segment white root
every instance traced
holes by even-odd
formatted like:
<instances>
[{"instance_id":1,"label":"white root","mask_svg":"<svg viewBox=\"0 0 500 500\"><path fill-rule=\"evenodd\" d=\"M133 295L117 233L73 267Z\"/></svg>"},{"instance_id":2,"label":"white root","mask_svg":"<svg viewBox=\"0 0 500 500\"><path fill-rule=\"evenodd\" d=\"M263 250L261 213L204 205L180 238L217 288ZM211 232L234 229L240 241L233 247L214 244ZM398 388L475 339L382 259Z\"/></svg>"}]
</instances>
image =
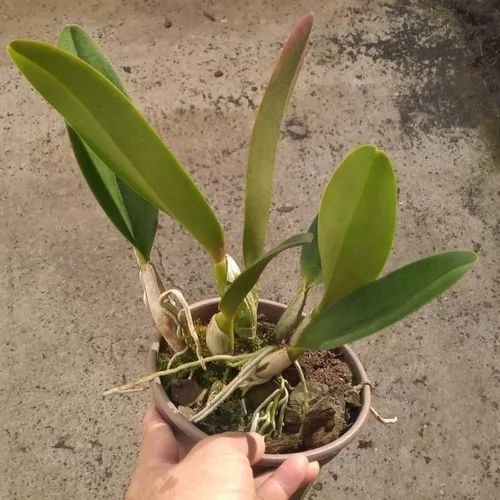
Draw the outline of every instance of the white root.
<instances>
[{"instance_id":1,"label":"white root","mask_svg":"<svg viewBox=\"0 0 500 500\"><path fill-rule=\"evenodd\" d=\"M189 420L195 423L201 421L213 412L221 404L238 389L240 389L243 383L254 374L262 359L276 348L273 346L268 346L253 354L252 359L245 365L237 376L221 391L217 395L211 402L211 403Z\"/></svg>"},{"instance_id":2,"label":"white root","mask_svg":"<svg viewBox=\"0 0 500 500\"><path fill-rule=\"evenodd\" d=\"M373 407L370 407L370 410L373 415L377 418L377 420L384 424L391 424L396 423L399 421L398 420L397 416L396 416L392 418L385 418L380 415Z\"/></svg>"},{"instance_id":3,"label":"white root","mask_svg":"<svg viewBox=\"0 0 500 500\"><path fill-rule=\"evenodd\" d=\"M285 380L285 394L279 402L278 407L278 419L276 433L279 437L282 433L284 422L285 413L287 408L290 393L289 392L289 388Z\"/></svg>"},{"instance_id":4,"label":"white root","mask_svg":"<svg viewBox=\"0 0 500 500\"><path fill-rule=\"evenodd\" d=\"M124 391L135 387L144 383L150 382L157 377L172 375L184 370L197 367L201 365L200 359L195 361L189 362L174 368L158 371L149 375L115 388L108 390L103 393L103 396L120 393ZM232 356L233 355L218 355L202 359L204 363L223 361L232 362L251 359L262 354L267 355L266 347L257 352Z\"/></svg>"},{"instance_id":5,"label":"white root","mask_svg":"<svg viewBox=\"0 0 500 500\"><path fill-rule=\"evenodd\" d=\"M256 432L258 428L258 424L263 420L266 420L266 416L262 417L260 416L260 412L264 409L266 409L266 415L267 413L267 409L268 405L274 403L275 398L281 394L283 388L279 387L274 391L260 404L254 412L251 423L250 432Z\"/></svg>"},{"instance_id":6,"label":"white root","mask_svg":"<svg viewBox=\"0 0 500 500\"><path fill-rule=\"evenodd\" d=\"M167 365L167 369L171 369L171 368L173 364L176 359L182 356L188 352L189 348L186 346L183 350L173 354L169 361Z\"/></svg>"},{"instance_id":7,"label":"white root","mask_svg":"<svg viewBox=\"0 0 500 500\"><path fill-rule=\"evenodd\" d=\"M206 371L206 366L203 360L202 348L195 328L189 306L182 293L178 290L174 289L170 289L162 293L159 297L160 305L165 313L170 316L173 315L166 302L169 301L171 305L176 306L172 302L171 296L174 296L181 306L180 310L175 320L177 327L177 336L179 336L180 322L179 315L181 311L184 312L188 330L195 344L196 355L201 364L201 367Z\"/></svg>"},{"instance_id":8,"label":"white root","mask_svg":"<svg viewBox=\"0 0 500 500\"><path fill-rule=\"evenodd\" d=\"M289 397L289 393L287 389L287 382L280 376L280 387L274 391L257 407L252 416L250 432L255 432L256 431L265 436L269 436L275 434L280 435L282 431L284 416ZM259 415L264 409L264 415ZM278 413L278 422L275 420ZM270 431L266 433L269 427L271 427Z\"/></svg>"},{"instance_id":9,"label":"white root","mask_svg":"<svg viewBox=\"0 0 500 500\"><path fill-rule=\"evenodd\" d=\"M130 395L130 394L143 392L149 388L147 387L136 387L138 388L134 388L122 391L121 393L120 391L120 395Z\"/></svg>"},{"instance_id":10,"label":"white root","mask_svg":"<svg viewBox=\"0 0 500 500\"><path fill-rule=\"evenodd\" d=\"M306 418L309 411L309 394L306 379L303 371L297 359L294 363L299 376L299 378L303 385L304 400L303 405L303 410L304 414L303 416L301 430Z\"/></svg>"}]
</instances>

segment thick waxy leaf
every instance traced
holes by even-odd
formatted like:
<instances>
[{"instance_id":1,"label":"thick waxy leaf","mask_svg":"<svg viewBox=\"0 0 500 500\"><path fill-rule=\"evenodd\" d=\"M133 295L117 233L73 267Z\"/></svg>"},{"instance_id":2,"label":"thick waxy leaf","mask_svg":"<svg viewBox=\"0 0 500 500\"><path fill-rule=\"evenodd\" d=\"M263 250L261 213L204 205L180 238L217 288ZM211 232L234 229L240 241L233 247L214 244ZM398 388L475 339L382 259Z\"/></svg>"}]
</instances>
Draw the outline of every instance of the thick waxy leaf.
<instances>
[{"instance_id":1,"label":"thick waxy leaf","mask_svg":"<svg viewBox=\"0 0 500 500\"><path fill-rule=\"evenodd\" d=\"M19 40L11 43L8 48L10 56L24 75L51 105L61 113L68 123L103 162L123 181L155 207L167 213L181 223L199 242L207 251L215 262L222 261L224 254L224 239L221 227L211 208L190 177L158 135L123 93L106 78L84 61L62 50L40 42Z\"/></svg>"},{"instance_id":2,"label":"thick waxy leaf","mask_svg":"<svg viewBox=\"0 0 500 500\"><path fill-rule=\"evenodd\" d=\"M273 249L268 252L260 259L240 274L229 287L223 297L220 303L219 308L226 318L233 319L237 311L238 307L257 282L261 274L272 259L285 250L305 244L312 240L313 235L309 233L303 233L294 236L288 239Z\"/></svg>"},{"instance_id":3,"label":"thick waxy leaf","mask_svg":"<svg viewBox=\"0 0 500 500\"><path fill-rule=\"evenodd\" d=\"M115 226L136 249L145 261L148 261L157 228L158 210L151 205L119 179L114 174L95 154L70 126L66 126L75 156L85 178L94 195L104 211ZM63 28L58 39L58 46L88 63L101 73L125 94L125 88L112 65L98 45L86 31L79 26L70 25Z\"/></svg>"},{"instance_id":4,"label":"thick waxy leaf","mask_svg":"<svg viewBox=\"0 0 500 500\"><path fill-rule=\"evenodd\" d=\"M127 94L124 84L121 81L117 72L98 44L81 26L75 25L67 25L60 32L57 42L58 47L78 57L86 62L102 74L125 94Z\"/></svg>"},{"instance_id":5,"label":"thick waxy leaf","mask_svg":"<svg viewBox=\"0 0 500 500\"><path fill-rule=\"evenodd\" d=\"M308 39L313 23L313 14L310 13L300 20L285 44L275 67L259 108L254 125L250 143L246 177L245 219L244 223L243 252L245 265L248 267L261 257L264 249L272 194L275 156L280 133L280 126L301 67Z\"/></svg>"},{"instance_id":6,"label":"thick waxy leaf","mask_svg":"<svg viewBox=\"0 0 500 500\"><path fill-rule=\"evenodd\" d=\"M314 234L312 242L302 246L301 258L300 262L302 275L305 289L323 283L323 277L321 267L321 262L318 243L318 217L317 215L307 232Z\"/></svg>"},{"instance_id":7,"label":"thick waxy leaf","mask_svg":"<svg viewBox=\"0 0 500 500\"><path fill-rule=\"evenodd\" d=\"M85 143L71 127L67 125L67 131L76 159L85 178L94 195L106 214L120 232L136 249L145 261L148 261L156 232L158 217L158 210L151 205L131 189L122 181L116 177Z\"/></svg>"},{"instance_id":8,"label":"thick waxy leaf","mask_svg":"<svg viewBox=\"0 0 500 500\"><path fill-rule=\"evenodd\" d=\"M318 238L324 284L324 293L321 306L333 303L358 288L376 279L384 267L392 246L396 223L397 192L395 175L391 163L385 154L374 146L368 145L359 147L353 151L343 160L330 179L322 199L318 222Z\"/></svg>"},{"instance_id":9,"label":"thick waxy leaf","mask_svg":"<svg viewBox=\"0 0 500 500\"><path fill-rule=\"evenodd\" d=\"M368 336L393 324L420 308L438 296L454 284L476 262L477 257L473 252L457 251L435 255L412 263L391 273L386 276L359 289L337 302L326 307L316 315L302 331L294 343L295 348L325 350L344 345Z\"/></svg>"}]
</instances>

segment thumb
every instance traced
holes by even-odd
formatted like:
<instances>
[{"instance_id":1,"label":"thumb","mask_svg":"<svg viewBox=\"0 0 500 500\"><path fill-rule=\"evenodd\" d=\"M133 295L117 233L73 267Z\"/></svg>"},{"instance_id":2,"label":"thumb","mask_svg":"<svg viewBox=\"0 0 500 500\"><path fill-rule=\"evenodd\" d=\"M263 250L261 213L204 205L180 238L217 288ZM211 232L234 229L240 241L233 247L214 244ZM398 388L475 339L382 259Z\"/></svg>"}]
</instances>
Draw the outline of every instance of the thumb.
<instances>
[{"instance_id":1,"label":"thumb","mask_svg":"<svg viewBox=\"0 0 500 500\"><path fill-rule=\"evenodd\" d=\"M270 476L256 491L258 500L288 500L302 485L305 481L309 470L309 463L306 457L302 455L297 455L288 459L277 469Z\"/></svg>"},{"instance_id":2,"label":"thumb","mask_svg":"<svg viewBox=\"0 0 500 500\"><path fill-rule=\"evenodd\" d=\"M234 432L228 432L206 438L197 444L188 454L188 458L197 457L201 456L204 460L207 455L214 457L230 456L235 457L245 457L251 466L257 463L263 457L265 450L265 443L263 438L260 434L253 432L248 433Z\"/></svg>"},{"instance_id":3,"label":"thumb","mask_svg":"<svg viewBox=\"0 0 500 500\"><path fill-rule=\"evenodd\" d=\"M155 407L151 407L145 416L143 423L143 439L140 451L139 462L139 466L170 465L178 464L179 458L179 447L176 439L172 431Z\"/></svg>"}]
</instances>

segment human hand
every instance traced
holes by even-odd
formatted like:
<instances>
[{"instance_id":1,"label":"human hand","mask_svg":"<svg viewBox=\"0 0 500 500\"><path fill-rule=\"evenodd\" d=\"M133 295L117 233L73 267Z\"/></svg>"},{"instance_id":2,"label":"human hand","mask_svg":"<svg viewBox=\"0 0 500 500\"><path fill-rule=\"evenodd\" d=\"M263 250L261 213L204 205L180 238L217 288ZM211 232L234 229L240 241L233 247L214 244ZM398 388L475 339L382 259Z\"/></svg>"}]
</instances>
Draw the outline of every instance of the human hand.
<instances>
[{"instance_id":1,"label":"human hand","mask_svg":"<svg viewBox=\"0 0 500 500\"><path fill-rule=\"evenodd\" d=\"M300 488L314 481L319 472L319 466L317 462L309 464L304 456L298 455L285 461L278 469L254 478L251 466L257 463L264 454L265 444L262 436L255 433L228 433L209 437L197 444L183 460L179 459L179 445L170 428L154 407L145 416L143 427L143 439L137 468L133 476L125 500L224 500L288 500L292 494Z\"/></svg>"}]
</instances>

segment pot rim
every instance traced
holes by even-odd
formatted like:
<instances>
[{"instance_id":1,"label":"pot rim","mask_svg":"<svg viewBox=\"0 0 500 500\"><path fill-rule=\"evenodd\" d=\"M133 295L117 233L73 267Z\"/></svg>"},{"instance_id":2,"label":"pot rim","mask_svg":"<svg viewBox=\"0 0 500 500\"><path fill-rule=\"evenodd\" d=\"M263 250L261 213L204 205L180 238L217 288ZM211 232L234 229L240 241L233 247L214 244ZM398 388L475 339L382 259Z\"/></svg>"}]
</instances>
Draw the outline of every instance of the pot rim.
<instances>
[{"instance_id":1,"label":"pot rim","mask_svg":"<svg viewBox=\"0 0 500 500\"><path fill-rule=\"evenodd\" d=\"M359 414L352 426L341 436L330 443L314 449L296 453L284 454L265 454L257 465L265 467L277 467L285 460L297 454L306 456L310 462L317 461L322 462L327 461L337 454L357 437L369 417L371 401L371 389L369 385L365 385L360 393L362 406ZM161 383L160 378L156 377L150 384L155 403L161 412L167 419L170 424L193 441L198 442L209 436L186 419L169 398ZM357 384L368 378L361 362L349 346L343 346L343 356L351 371ZM148 352L147 363L148 374L154 373L157 369L157 358L162 337L158 332ZM202 300L189 306L191 310L198 311L209 308L211 309L218 305L220 298ZM287 306L276 302L264 299L259 299L259 306L283 311Z\"/></svg>"}]
</instances>

